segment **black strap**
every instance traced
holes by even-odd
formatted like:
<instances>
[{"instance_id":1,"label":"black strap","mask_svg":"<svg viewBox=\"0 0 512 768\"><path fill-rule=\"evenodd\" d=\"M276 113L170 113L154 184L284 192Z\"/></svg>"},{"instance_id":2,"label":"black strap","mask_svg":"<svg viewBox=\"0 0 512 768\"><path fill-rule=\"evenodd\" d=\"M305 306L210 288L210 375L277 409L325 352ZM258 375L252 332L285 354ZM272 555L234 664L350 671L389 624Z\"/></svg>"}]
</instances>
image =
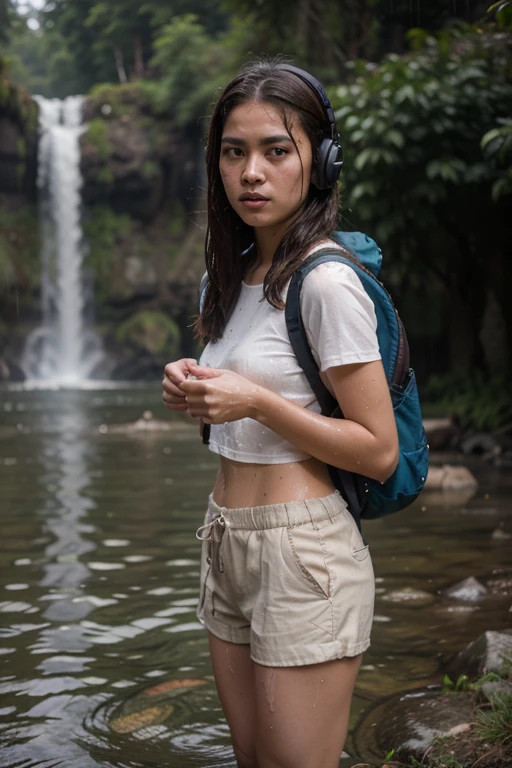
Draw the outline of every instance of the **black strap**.
<instances>
[{"instance_id":1,"label":"black strap","mask_svg":"<svg viewBox=\"0 0 512 768\"><path fill-rule=\"evenodd\" d=\"M318 366L313 356L307 337L302 317L300 305L300 294L304 280L310 271L322 263L329 262L340 262L346 264L350 259L340 255L340 251L332 249L322 249L306 259L293 275L290 282L287 297L285 311L286 324L293 350L320 405L322 414L330 416L339 405L321 380ZM343 418L340 408L338 415Z\"/></svg>"},{"instance_id":2,"label":"black strap","mask_svg":"<svg viewBox=\"0 0 512 768\"><path fill-rule=\"evenodd\" d=\"M324 384L320 376L319 368L314 358L308 341L300 307L300 293L305 278L309 272L321 263L330 262L340 262L345 264L352 259L340 255L339 250L323 249L309 257L293 275L290 282L286 301L285 314L287 328L293 350L302 369L320 406L323 415L343 418L343 414L339 405ZM364 477L333 466L327 466L334 484L340 491L345 499L349 510L353 516L360 531L361 529L360 512L364 503L365 485Z\"/></svg>"}]
</instances>

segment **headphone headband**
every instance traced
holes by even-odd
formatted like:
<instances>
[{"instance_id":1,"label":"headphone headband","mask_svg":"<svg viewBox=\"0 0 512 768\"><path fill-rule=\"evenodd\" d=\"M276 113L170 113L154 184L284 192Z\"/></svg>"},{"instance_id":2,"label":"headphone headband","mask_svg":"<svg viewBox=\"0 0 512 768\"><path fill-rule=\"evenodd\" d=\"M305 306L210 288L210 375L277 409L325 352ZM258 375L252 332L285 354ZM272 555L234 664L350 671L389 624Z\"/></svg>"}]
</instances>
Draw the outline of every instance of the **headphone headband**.
<instances>
[{"instance_id":1,"label":"headphone headband","mask_svg":"<svg viewBox=\"0 0 512 768\"><path fill-rule=\"evenodd\" d=\"M277 69L290 72L303 81L316 95L322 107L330 128L330 138L325 138L321 141L312 173L311 183L319 189L328 189L335 186L339 177L343 163L343 153L340 144L340 138L337 128L333 110L325 90L320 82L307 72L294 66L286 64L278 64Z\"/></svg>"},{"instance_id":2,"label":"headphone headband","mask_svg":"<svg viewBox=\"0 0 512 768\"><path fill-rule=\"evenodd\" d=\"M309 73L295 66L286 64L279 64L277 68L294 74L309 86L315 93L319 99L331 129L331 135L334 140L339 140L339 134L337 130L335 116L330 101L324 88L320 82L313 76Z\"/></svg>"}]
</instances>

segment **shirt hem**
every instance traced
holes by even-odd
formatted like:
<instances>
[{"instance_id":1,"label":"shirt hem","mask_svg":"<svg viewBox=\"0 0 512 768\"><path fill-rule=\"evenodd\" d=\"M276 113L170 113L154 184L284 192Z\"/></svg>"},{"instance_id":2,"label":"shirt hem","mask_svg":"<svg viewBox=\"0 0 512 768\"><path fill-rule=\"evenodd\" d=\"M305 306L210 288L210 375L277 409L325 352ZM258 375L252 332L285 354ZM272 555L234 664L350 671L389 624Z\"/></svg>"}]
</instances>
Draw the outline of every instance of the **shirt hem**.
<instances>
[{"instance_id":1,"label":"shirt hem","mask_svg":"<svg viewBox=\"0 0 512 768\"><path fill-rule=\"evenodd\" d=\"M380 353L381 352L370 352L363 355L360 354L348 356L340 360L340 358L330 358L322 361L322 372L325 372L328 368L357 363L364 363L377 361L382 359Z\"/></svg>"},{"instance_id":2,"label":"shirt hem","mask_svg":"<svg viewBox=\"0 0 512 768\"><path fill-rule=\"evenodd\" d=\"M307 460L313 457L309 454L303 452L292 454L290 453L277 456L266 456L261 453L254 454L231 450L224 447L215 442L210 440L209 445L210 451L226 458L245 463L270 464L276 464L298 462Z\"/></svg>"}]
</instances>

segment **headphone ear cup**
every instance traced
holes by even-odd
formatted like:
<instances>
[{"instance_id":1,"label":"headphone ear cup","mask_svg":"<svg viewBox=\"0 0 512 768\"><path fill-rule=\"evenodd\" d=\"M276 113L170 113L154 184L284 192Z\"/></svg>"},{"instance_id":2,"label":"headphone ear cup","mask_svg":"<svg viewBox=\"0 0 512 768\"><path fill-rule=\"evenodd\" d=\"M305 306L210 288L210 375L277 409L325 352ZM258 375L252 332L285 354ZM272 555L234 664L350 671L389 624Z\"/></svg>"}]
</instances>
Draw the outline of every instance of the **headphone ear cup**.
<instances>
[{"instance_id":1,"label":"headphone ear cup","mask_svg":"<svg viewBox=\"0 0 512 768\"><path fill-rule=\"evenodd\" d=\"M316 166L312 174L311 183L319 189L327 189L333 187L336 183L340 174L343 162L343 158L342 149L340 145L331 139L325 137L319 146Z\"/></svg>"}]
</instances>

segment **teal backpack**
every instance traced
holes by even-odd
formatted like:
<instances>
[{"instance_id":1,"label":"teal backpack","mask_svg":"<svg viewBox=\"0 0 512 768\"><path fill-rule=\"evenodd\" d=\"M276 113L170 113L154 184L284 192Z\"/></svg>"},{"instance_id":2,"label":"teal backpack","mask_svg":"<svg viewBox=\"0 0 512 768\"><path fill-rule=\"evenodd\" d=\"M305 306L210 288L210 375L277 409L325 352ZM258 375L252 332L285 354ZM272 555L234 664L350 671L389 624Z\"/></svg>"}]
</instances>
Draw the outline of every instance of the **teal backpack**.
<instances>
[{"instance_id":1,"label":"teal backpack","mask_svg":"<svg viewBox=\"0 0 512 768\"><path fill-rule=\"evenodd\" d=\"M334 484L346 500L349 509L359 527L362 519L377 518L403 509L415 500L424 486L428 470L428 447L422 420L415 374L409 363L409 349L404 328L389 294L377 278L382 262L381 251L372 239L361 233L334 232L332 236L333 241L343 248L344 254L337 248L327 248L317 251L305 261L292 277L288 291L285 313L288 332L294 352L325 415L343 418L339 405L322 383L317 366L309 346L300 312L300 291L306 275L321 263L334 261L348 265L356 272L374 305L377 319L377 334L382 360L392 399L399 440L399 461L394 473L383 483L329 465L329 470Z\"/></svg>"}]
</instances>

